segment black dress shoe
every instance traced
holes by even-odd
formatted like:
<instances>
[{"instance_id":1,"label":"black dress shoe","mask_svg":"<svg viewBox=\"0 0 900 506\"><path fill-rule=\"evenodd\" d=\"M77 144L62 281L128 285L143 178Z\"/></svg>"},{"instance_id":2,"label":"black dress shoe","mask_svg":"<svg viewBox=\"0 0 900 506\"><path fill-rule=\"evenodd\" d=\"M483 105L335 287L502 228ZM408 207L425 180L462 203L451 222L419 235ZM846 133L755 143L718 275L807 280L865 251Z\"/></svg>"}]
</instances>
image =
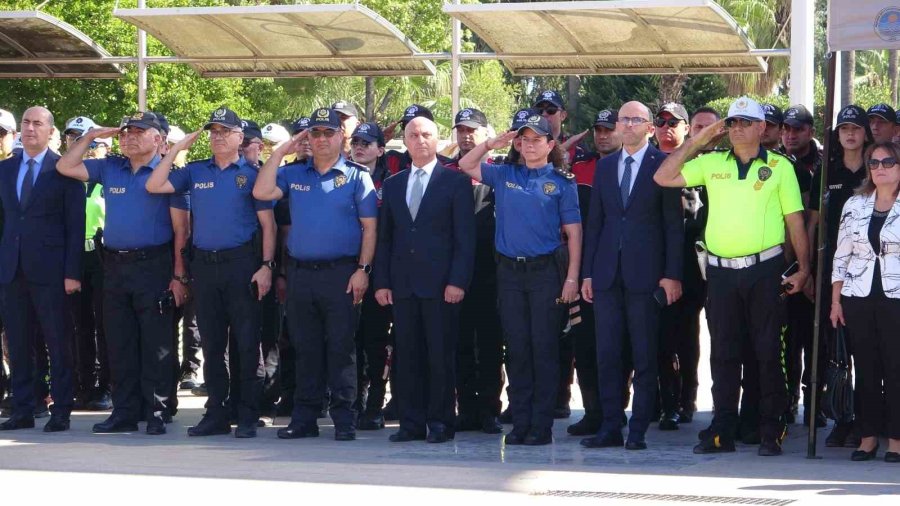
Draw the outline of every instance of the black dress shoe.
<instances>
[{"instance_id":1,"label":"black dress shoe","mask_svg":"<svg viewBox=\"0 0 900 506\"><path fill-rule=\"evenodd\" d=\"M778 440L766 438L761 441L758 450L758 456L778 456L783 454L781 443Z\"/></svg>"},{"instance_id":2,"label":"black dress shoe","mask_svg":"<svg viewBox=\"0 0 900 506\"><path fill-rule=\"evenodd\" d=\"M133 432L139 431L137 423L123 418L118 414L111 414L105 421L93 425L92 430L93 433L110 433Z\"/></svg>"},{"instance_id":3,"label":"black dress shoe","mask_svg":"<svg viewBox=\"0 0 900 506\"><path fill-rule=\"evenodd\" d=\"M358 421L357 425L357 429L367 431L384 429L385 425L385 418L381 413L371 415L367 414L363 415Z\"/></svg>"},{"instance_id":4,"label":"black dress shoe","mask_svg":"<svg viewBox=\"0 0 900 506\"><path fill-rule=\"evenodd\" d=\"M52 415L43 428L43 432L60 432L69 430L70 426L70 420L67 416L65 417L57 415Z\"/></svg>"},{"instance_id":5,"label":"black dress shoe","mask_svg":"<svg viewBox=\"0 0 900 506\"><path fill-rule=\"evenodd\" d=\"M34 418L28 417L14 417L16 416L10 418L1 424L0 425L0 431L4 431L24 429L35 428L35 423Z\"/></svg>"},{"instance_id":6,"label":"black dress shoe","mask_svg":"<svg viewBox=\"0 0 900 506\"><path fill-rule=\"evenodd\" d=\"M319 427L314 424L291 424L284 428L277 430L277 437L280 439L295 439L317 437L319 436Z\"/></svg>"},{"instance_id":7,"label":"black dress shoe","mask_svg":"<svg viewBox=\"0 0 900 506\"><path fill-rule=\"evenodd\" d=\"M851 461L866 461L875 459L877 456L877 452L879 448L879 444L877 444L871 451L857 450L851 453Z\"/></svg>"},{"instance_id":8,"label":"black dress shoe","mask_svg":"<svg viewBox=\"0 0 900 506\"><path fill-rule=\"evenodd\" d=\"M113 408L111 397L109 392L104 390L98 390L88 405L88 409L92 411L106 411Z\"/></svg>"},{"instance_id":9,"label":"black dress shoe","mask_svg":"<svg viewBox=\"0 0 900 506\"><path fill-rule=\"evenodd\" d=\"M147 435L161 435L166 434L167 431L165 425L165 421L160 417L154 417L149 418L145 431Z\"/></svg>"},{"instance_id":10,"label":"black dress shoe","mask_svg":"<svg viewBox=\"0 0 900 506\"><path fill-rule=\"evenodd\" d=\"M394 442L407 442L419 440L426 440L426 433L415 433L404 428L400 428L397 432L389 436L389 441Z\"/></svg>"},{"instance_id":11,"label":"black dress shoe","mask_svg":"<svg viewBox=\"0 0 900 506\"><path fill-rule=\"evenodd\" d=\"M45 401L38 401L33 414L33 417L37 419L44 418L51 416L51 414L47 405Z\"/></svg>"},{"instance_id":12,"label":"black dress shoe","mask_svg":"<svg viewBox=\"0 0 900 506\"><path fill-rule=\"evenodd\" d=\"M678 412L678 424L687 424L692 423L695 411L688 409L683 409Z\"/></svg>"},{"instance_id":13,"label":"black dress shoe","mask_svg":"<svg viewBox=\"0 0 900 506\"><path fill-rule=\"evenodd\" d=\"M559 406L554 409L553 413L554 419L568 419L571 415L571 411L570 406L566 405L564 406Z\"/></svg>"},{"instance_id":14,"label":"black dress shoe","mask_svg":"<svg viewBox=\"0 0 900 506\"><path fill-rule=\"evenodd\" d=\"M825 443L825 447L844 447L845 444L852 429L852 424L846 423L836 423L832 430L826 438Z\"/></svg>"},{"instance_id":15,"label":"black dress shoe","mask_svg":"<svg viewBox=\"0 0 900 506\"><path fill-rule=\"evenodd\" d=\"M625 450L647 450L647 445L644 436L636 437L633 438L629 436L625 444Z\"/></svg>"},{"instance_id":16,"label":"black dress shoe","mask_svg":"<svg viewBox=\"0 0 900 506\"><path fill-rule=\"evenodd\" d=\"M196 386L191 389L191 394L195 396L204 397L208 396L208 391L205 383L201 383L201 384Z\"/></svg>"},{"instance_id":17,"label":"black dress shoe","mask_svg":"<svg viewBox=\"0 0 900 506\"><path fill-rule=\"evenodd\" d=\"M351 428L345 429L336 429L334 436L335 441L352 441L356 439L356 434L355 430Z\"/></svg>"},{"instance_id":18,"label":"black dress shoe","mask_svg":"<svg viewBox=\"0 0 900 506\"><path fill-rule=\"evenodd\" d=\"M677 415L674 413L664 413L661 417L660 421L658 426L660 431L673 431L679 429Z\"/></svg>"},{"instance_id":19,"label":"black dress shoe","mask_svg":"<svg viewBox=\"0 0 900 506\"><path fill-rule=\"evenodd\" d=\"M762 443L761 435L757 427L753 429L748 429L742 430L741 435L741 440L743 444L750 445L757 445Z\"/></svg>"},{"instance_id":20,"label":"black dress shoe","mask_svg":"<svg viewBox=\"0 0 900 506\"><path fill-rule=\"evenodd\" d=\"M509 424L513 423L513 419L510 406L509 405L506 409L501 412L498 418L502 424Z\"/></svg>"},{"instance_id":21,"label":"black dress shoe","mask_svg":"<svg viewBox=\"0 0 900 506\"><path fill-rule=\"evenodd\" d=\"M195 426L189 428L187 432L188 436L197 437L229 434L231 431L231 427L227 421L219 420L207 415L204 415L200 422Z\"/></svg>"},{"instance_id":22,"label":"black dress shoe","mask_svg":"<svg viewBox=\"0 0 900 506\"><path fill-rule=\"evenodd\" d=\"M700 441L693 449L693 453L698 454L707 454L733 452L736 452L734 441L729 439L725 439L716 434L710 434L708 437Z\"/></svg>"},{"instance_id":23,"label":"black dress shoe","mask_svg":"<svg viewBox=\"0 0 900 506\"><path fill-rule=\"evenodd\" d=\"M483 419L481 425L481 431L486 434L500 434L504 431L502 425L497 417L492 416L488 416Z\"/></svg>"},{"instance_id":24,"label":"black dress shoe","mask_svg":"<svg viewBox=\"0 0 900 506\"><path fill-rule=\"evenodd\" d=\"M192 371L189 371L184 373L180 379L179 386L179 390L191 390L196 387L200 385L196 373Z\"/></svg>"},{"instance_id":25,"label":"black dress shoe","mask_svg":"<svg viewBox=\"0 0 900 506\"><path fill-rule=\"evenodd\" d=\"M459 414L456 419L456 431L460 432L473 431L479 431L482 427L480 422L475 417L468 414Z\"/></svg>"},{"instance_id":26,"label":"black dress shoe","mask_svg":"<svg viewBox=\"0 0 900 506\"><path fill-rule=\"evenodd\" d=\"M234 432L235 438L253 438L257 437L257 427L254 425L238 425Z\"/></svg>"},{"instance_id":27,"label":"black dress shoe","mask_svg":"<svg viewBox=\"0 0 900 506\"><path fill-rule=\"evenodd\" d=\"M888 451L889 452L886 452L884 457L884 461L888 463L900 463L900 453Z\"/></svg>"},{"instance_id":28,"label":"black dress shoe","mask_svg":"<svg viewBox=\"0 0 900 506\"><path fill-rule=\"evenodd\" d=\"M587 436L595 434L600 430L601 423L594 417L586 414L581 420L567 427L567 433L574 436Z\"/></svg>"},{"instance_id":29,"label":"black dress shoe","mask_svg":"<svg viewBox=\"0 0 900 506\"><path fill-rule=\"evenodd\" d=\"M551 444L553 440L552 437L552 433L551 429L543 429L541 430L531 429L523 441L523 445L532 446L538 446Z\"/></svg>"},{"instance_id":30,"label":"black dress shoe","mask_svg":"<svg viewBox=\"0 0 900 506\"><path fill-rule=\"evenodd\" d=\"M504 441L505 445L523 445L528 432L528 430L524 429L519 429L514 427L511 431L504 436Z\"/></svg>"},{"instance_id":31,"label":"black dress shoe","mask_svg":"<svg viewBox=\"0 0 900 506\"><path fill-rule=\"evenodd\" d=\"M596 436L583 439L580 442L581 446L588 448L605 448L622 447L624 444L624 440L621 433L609 432L597 435Z\"/></svg>"},{"instance_id":32,"label":"black dress shoe","mask_svg":"<svg viewBox=\"0 0 900 506\"><path fill-rule=\"evenodd\" d=\"M702 441L711 437L714 433L712 426L712 424L704 429L700 430L698 433L698 440Z\"/></svg>"},{"instance_id":33,"label":"black dress shoe","mask_svg":"<svg viewBox=\"0 0 900 506\"><path fill-rule=\"evenodd\" d=\"M451 429L443 428L438 428L440 429L430 430L425 438L428 443L444 443L449 441L453 439L455 435Z\"/></svg>"}]
</instances>

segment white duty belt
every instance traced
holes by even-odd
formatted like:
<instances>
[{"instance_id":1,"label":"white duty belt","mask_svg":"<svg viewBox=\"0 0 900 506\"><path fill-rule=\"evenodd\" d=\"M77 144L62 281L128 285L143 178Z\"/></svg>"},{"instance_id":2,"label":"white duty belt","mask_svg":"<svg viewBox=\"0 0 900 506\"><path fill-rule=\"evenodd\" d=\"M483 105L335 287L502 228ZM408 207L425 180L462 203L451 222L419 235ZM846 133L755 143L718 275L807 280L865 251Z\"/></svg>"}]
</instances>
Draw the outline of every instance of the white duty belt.
<instances>
[{"instance_id":1,"label":"white duty belt","mask_svg":"<svg viewBox=\"0 0 900 506\"><path fill-rule=\"evenodd\" d=\"M707 257L708 265L718 267L732 269L740 269L747 268L780 255L783 253L783 248L780 244L755 254L740 257L730 258L725 258L716 256L711 253L707 253Z\"/></svg>"}]
</instances>

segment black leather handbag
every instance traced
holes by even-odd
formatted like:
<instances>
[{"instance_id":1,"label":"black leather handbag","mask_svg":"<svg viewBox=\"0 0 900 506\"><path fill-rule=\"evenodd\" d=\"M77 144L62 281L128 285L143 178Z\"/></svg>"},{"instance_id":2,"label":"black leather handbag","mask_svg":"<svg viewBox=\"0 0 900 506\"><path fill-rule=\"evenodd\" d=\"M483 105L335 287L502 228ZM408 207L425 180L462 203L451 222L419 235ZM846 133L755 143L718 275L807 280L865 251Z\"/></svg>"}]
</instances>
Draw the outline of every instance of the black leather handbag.
<instances>
[{"instance_id":1,"label":"black leather handbag","mask_svg":"<svg viewBox=\"0 0 900 506\"><path fill-rule=\"evenodd\" d=\"M853 420L854 408L853 382L850 358L848 351L844 326L839 326L833 333L834 341L824 375L823 411L827 417L841 423L848 423Z\"/></svg>"}]
</instances>

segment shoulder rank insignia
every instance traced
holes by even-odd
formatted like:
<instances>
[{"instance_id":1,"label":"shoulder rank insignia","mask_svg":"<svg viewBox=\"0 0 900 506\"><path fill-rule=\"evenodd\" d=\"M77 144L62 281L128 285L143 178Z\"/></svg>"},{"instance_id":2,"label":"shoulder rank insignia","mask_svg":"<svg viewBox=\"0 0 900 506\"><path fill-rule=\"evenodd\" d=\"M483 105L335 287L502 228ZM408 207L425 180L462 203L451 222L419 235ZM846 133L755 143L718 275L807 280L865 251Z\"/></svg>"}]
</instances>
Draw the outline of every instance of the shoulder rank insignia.
<instances>
[{"instance_id":1,"label":"shoulder rank insignia","mask_svg":"<svg viewBox=\"0 0 900 506\"><path fill-rule=\"evenodd\" d=\"M575 178L575 174L571 172L571 171L565 168L561 167L555 167L554 169L557 174L563 177L568 180L571 180Z\"/></svg>"}]
</instances>

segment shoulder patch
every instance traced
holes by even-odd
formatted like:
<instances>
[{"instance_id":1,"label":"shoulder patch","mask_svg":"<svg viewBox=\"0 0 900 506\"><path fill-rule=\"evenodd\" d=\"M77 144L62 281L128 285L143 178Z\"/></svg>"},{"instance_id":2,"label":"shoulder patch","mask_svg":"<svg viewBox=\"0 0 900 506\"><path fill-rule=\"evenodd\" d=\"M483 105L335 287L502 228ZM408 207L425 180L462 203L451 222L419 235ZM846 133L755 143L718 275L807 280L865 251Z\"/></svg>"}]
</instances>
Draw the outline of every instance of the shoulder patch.
<instances>
[{"instance_id":1,"label":"shoulder patch","mask_svg":"<svg viewBox=\"0 0 900 506\"><path fill-rule=\"evenodd\" d=\"M355 162L348 160L345 159L345 165L356 169L368 172L368 168L364 166Z\"/></svg>"},{"instance_id":2,"label":"shoulder patch","mask_svg":"<svg viewBox=\"0 0 900 506\"><path fill-rule=\"evenodd\" d=\"M559 167L555 167L554 172L560 176L568 180L573 180L576 175L566 168Z\"/></svg>"}]
</instances>

